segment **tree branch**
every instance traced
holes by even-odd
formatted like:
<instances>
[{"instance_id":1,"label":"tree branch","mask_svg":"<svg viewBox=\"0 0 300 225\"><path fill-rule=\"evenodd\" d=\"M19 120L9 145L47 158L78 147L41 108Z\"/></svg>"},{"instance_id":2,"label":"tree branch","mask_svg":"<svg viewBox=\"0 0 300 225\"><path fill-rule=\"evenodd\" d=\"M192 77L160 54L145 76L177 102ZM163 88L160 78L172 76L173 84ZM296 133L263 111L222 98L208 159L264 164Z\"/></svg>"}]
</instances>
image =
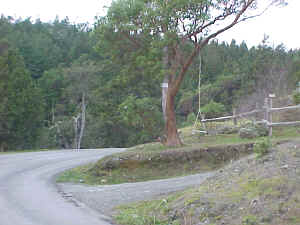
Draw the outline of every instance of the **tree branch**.
<instances>
[{"instance_id":1,"label":"tree branch","mask_svg":"<svg viewBox=\"0 0 300 225\"><path fill-rule=\"evenodd\" d=\"M132 43L138 48L141 48L142 46L137 40L133 38L127 33L123 31L120 33L128 40Z\"/></svg>"},{"instance_id":2,"label":"tree branch","mask_svg":"<svg viewBox=\"0 0 300 225\"><path fill-rule=\"evenodd\" d=\"M227 26L210 35L206 38L199 44L197 46L194 50L190 56L186 61L185 65L182 68L177 78L172 86L170 90L172 95L176 95L176 94L178 91L181 83L189 67L193 61L195 57L199 54L200 50L213 38L214 38L220 34L236 25L239 21L240 18L243 14L251 5L255 0L248 0L240 11L236 16L234 20Z\"/></svg>"}]
</instances>

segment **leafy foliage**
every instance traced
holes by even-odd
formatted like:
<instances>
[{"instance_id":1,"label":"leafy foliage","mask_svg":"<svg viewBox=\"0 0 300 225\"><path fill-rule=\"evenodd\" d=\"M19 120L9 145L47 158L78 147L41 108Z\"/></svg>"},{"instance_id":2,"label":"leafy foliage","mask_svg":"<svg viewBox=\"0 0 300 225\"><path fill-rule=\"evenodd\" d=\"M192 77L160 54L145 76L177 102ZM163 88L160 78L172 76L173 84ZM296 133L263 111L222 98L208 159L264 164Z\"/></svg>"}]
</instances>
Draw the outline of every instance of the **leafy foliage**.
<instances>
[{"instance_id":1,"label":"leafy foliage","mask_svg":"<svg viewBox=\"0 0 300 225\"><path fill-rule=\"evenodd\" d=\"M155 137L159 136L161 130L163 125L161 112L159 110L159 102L152 98L144 98L138 99L133 96L128 96L124 102L120 105L118 110L120 113L120 119L129 129L133 129L141 135L129 137L132 143L143 143L153 141ZM134 140L133 138L134 137L138 140Z\"/></svg>"},{"instance_id":2,"label":"leafy foliage","mask_svg":"<svg viewBox=\"0 0 300 225\"><path fill-rule=\"evenodd\" d=\"M82 91L87 92L86 125L82 148L105 147L126 147L153 140L162 133L161 90L160 84L167 71L163 64L163 50L164 45L175 46L181 36L176 36L176 17L183 16L187 20L196 18L200 21L208 18L212 18L213 14L205 16L193 6L198 1L192 1L190 7L184 8L184 1L171 1L169 5L164 5L164 1L155 1L155 7L150 7L148 2L138 0L134 1L115 1L107 16L99 19L93 29L86 24L71 24L67 19L44 23L39 20L33 22L29 19L22 20L1 16L0 21L0 142L1 150L25 148L61 148L72 147L74 135L73 124L73 117L78 115L81 102ZM254 107L256 103L262 104L262 100L271 92L281 96L292 93L299 78L300 54L298 50L288 51L282 45L271 48L266 37L260 46L248 48L245 42L239 44L233 40L230 44L213 39L201 52L202 71L201 76L201 109L209 118L231 114L232 108L243 110ZM199 67L199 59L195 58L182 81L180 89L175 100L176 117L182 127L186 121L190 124L198 110L198 95L197 91ZM180 48L182 57L186 57L194 48L192 41L186 41ZM170 24L164 36L160 35L165 24ZM189 23L182 35L187 34L192 28ZM191 19L190 9L197 16ZM56 125L60 122L60 135ZM114 28L110 25L121 22ZM173 9L180 9L177 15ZM150 15L147 20L146 13ZM143 43L142 47L137 43Z\"/></svg>"},{"instance_id":3,"label":"leafy foliage","mask_svg":"<svg viewBox=\"0 0 300 225\"><path fill-rule=\"evenodd\" d=\"M1 51L0 54L0 131L0 150L30 148L34 147L38 139L40 129L42 125L44 105L40 93L41 95L40 89L35 86L29 72L26 69L22 58L14 48L5 40L0 40Z\"/></svg>"},{"instance_id":4,"label":"leafy foliage","mask_svg":"<svg viewBox=\"0 0 300 225\"><path fill-rule=\"evenodd\" d=\"M210 102L203 107L202 108L202 112L206 117L207 118L211 118L218 117L224 114L224 112L226 112L225 106L221 103L214 102L212 99Z\"/></svg>"},{"instance_id":5,"label":"leafy foliage","mask_svg":"<svg viewBox=\"0 0 300 225\"><path fill-rule=\"evenodd\" d=\"M293 94L293 102L296 104L300 104L300 92L299 91L295 91Z\"/></svg>"},{"instance_id":6,"label":"leafy foliage","mask_svg":"<svg viewBox=\"0 0 300 225\"><path fill-rule=\"evenodd\" d=\"M257 155L257 157L261 157L269 152L272 146L272 144L270 138L264 138L256 142L253 149L254 151Z\"/></svg>"}]
</instances>

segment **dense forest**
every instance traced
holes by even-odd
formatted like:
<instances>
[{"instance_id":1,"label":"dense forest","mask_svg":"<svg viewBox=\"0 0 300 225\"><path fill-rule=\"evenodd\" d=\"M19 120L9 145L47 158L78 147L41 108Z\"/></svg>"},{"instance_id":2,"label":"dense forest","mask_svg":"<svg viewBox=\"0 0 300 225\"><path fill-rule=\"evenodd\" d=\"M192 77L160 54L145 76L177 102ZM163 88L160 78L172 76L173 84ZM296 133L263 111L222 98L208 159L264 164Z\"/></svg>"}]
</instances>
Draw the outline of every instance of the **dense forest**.
<instances>
[{"instance_id":1,"label":"dense forest","mask_svg":"<svg viewBox=\"0 0 300 225\"><path fill-rule=\"evenodd\" d=\"M63 20L57 19L50 23L44 23L39 20L33 21L29 18L24 20L1 16L0 21L0 151L27 149L51 148L77 148L124 147L156 140L163 132L163 116L161 106L161 84L163 80L163 50L152 46L145 46L145 57L134 54L129 44L118 48L108 44L106 35L102 33L101 23L97 23L92 27L88 24L73 24L67 18ZM262 103L264 97L271 93L281 96L291 94L300 78L300 50L287 50L284 45L270 46L267 36L259 46L248 48L245 42L238 45L234 39L229 43L213 40L201 52L201 108L206 117L213 117L232 113L233 108L243 111ZM180 92L176 99L176 113L178 126L185 126L192 123L198 110L198 77L200 60L196 59L187 73L191 75L186 77L181 86ZM185 51L189 51L190 46L187 44Z\"/></svg>"}]
</instances>

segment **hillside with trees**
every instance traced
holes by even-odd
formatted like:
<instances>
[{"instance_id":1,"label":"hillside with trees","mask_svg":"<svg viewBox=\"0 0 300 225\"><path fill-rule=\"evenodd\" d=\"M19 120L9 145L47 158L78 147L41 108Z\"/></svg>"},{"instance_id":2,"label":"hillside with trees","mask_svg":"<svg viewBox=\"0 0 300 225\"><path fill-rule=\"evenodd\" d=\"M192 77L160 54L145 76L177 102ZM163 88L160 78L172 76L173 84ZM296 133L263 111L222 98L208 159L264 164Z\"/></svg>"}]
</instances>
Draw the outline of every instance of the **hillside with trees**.
<instances>
[{"instance_id":1,"label":"hillside with trees","mask_svg":"<svg viewBox=\"0 0 300 225\"><path fill-rule=\"evenodd\" d=\"M78 148L125 147L155 141L163 135L164 129L161 88L165 78L165 51L156 40L143 41L143 48L134 45L131 41L120 36L107 33L107 24L102 17L93 27L88 24L74 24L69 22L68 18L47 23L38 20L33 21L29 18L23 20L10 17L0 16L0 151L49 148L47 149ZM300 51L286 49L284 45L272 46L266 37L259 46L249 48L245 42L238 44L234 39L229 44L212 38L208 44L201 49L202 80L201 89L201 107L207 118L230 114L235 107L241 112L246 111L259 103L270 93L274 93L279 97L291 94L300 80ZM191 122L198 110L198 89L199 57L194 57L177 93L174 102L177 127L181 127ZM184 54L193 51L193 43L188 41L181 46Z\"/></svg>"}]
</instances>

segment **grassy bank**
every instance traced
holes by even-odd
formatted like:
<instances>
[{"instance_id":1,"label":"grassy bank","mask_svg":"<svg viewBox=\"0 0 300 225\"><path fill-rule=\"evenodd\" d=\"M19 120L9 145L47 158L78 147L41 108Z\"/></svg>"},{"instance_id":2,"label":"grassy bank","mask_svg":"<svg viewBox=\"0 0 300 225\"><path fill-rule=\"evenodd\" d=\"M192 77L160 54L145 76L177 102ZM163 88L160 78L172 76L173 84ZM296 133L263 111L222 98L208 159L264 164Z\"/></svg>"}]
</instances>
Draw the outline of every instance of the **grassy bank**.
<instances>
[{"instance_id":1,"label":"grassy bank","mask_svg":"<svg viewBox=\"0 0 300 225\"><path fill-rule=\"evenodd\" d=\"M79 180L88 184L116 184L128 182L136 182L174 177L187 175L214 170L220 168L232 160L236 160L248 154L252 153L253 144L241 144L217 146L204 148L193 147L159 151L135 152L130 152L109 157L99 161L95 164L91 164L75 168L65 172L58 179L58 181L65 182L65 181L78 182Z\"/></svg>"},{"instance_id":2,"label":"grassy bank","mask_svg":"<svg viewBox=\"0 0 300 225\"><path fill-rule=\"evenodd\" d=\"M136 146L129 149L125 152L106 157L99 161L95 164L91 164L75 168L67 171L60 175L57 180L59 182L79 182L96 185L103 184L116 184L128 182L136 182L157 179L161 179L198 173L217 169L225 165L232 160L236 160L248 154L252 153L251 146L255 142L260 139L242 139L236 134L226 134L214 136L203 136L191 135L191 127L181 129L181 134L185 144L183 147L170 149L157 142ZM274 129L272 141L276 142L296 138L299 134L297 128L281 128L279 129Z\"/></svg>"},{"instance_id":3,"label":"grassy bank","mask_svg":"<svg viewBox=\"0 0 300 225\"><path fill-rule=\"evenodd\" d=\"M200 224L219 225L225 224L236 225L300 225L300 141L294 141L280 145L270 153L258 159L253 155L229 165L221 170L214 176L210 178L197 188L190 189L160 198L155 200L142 202L119 207L114 218L118 224L127 225L196 225Z\"/></svg>"}]
</instances>

